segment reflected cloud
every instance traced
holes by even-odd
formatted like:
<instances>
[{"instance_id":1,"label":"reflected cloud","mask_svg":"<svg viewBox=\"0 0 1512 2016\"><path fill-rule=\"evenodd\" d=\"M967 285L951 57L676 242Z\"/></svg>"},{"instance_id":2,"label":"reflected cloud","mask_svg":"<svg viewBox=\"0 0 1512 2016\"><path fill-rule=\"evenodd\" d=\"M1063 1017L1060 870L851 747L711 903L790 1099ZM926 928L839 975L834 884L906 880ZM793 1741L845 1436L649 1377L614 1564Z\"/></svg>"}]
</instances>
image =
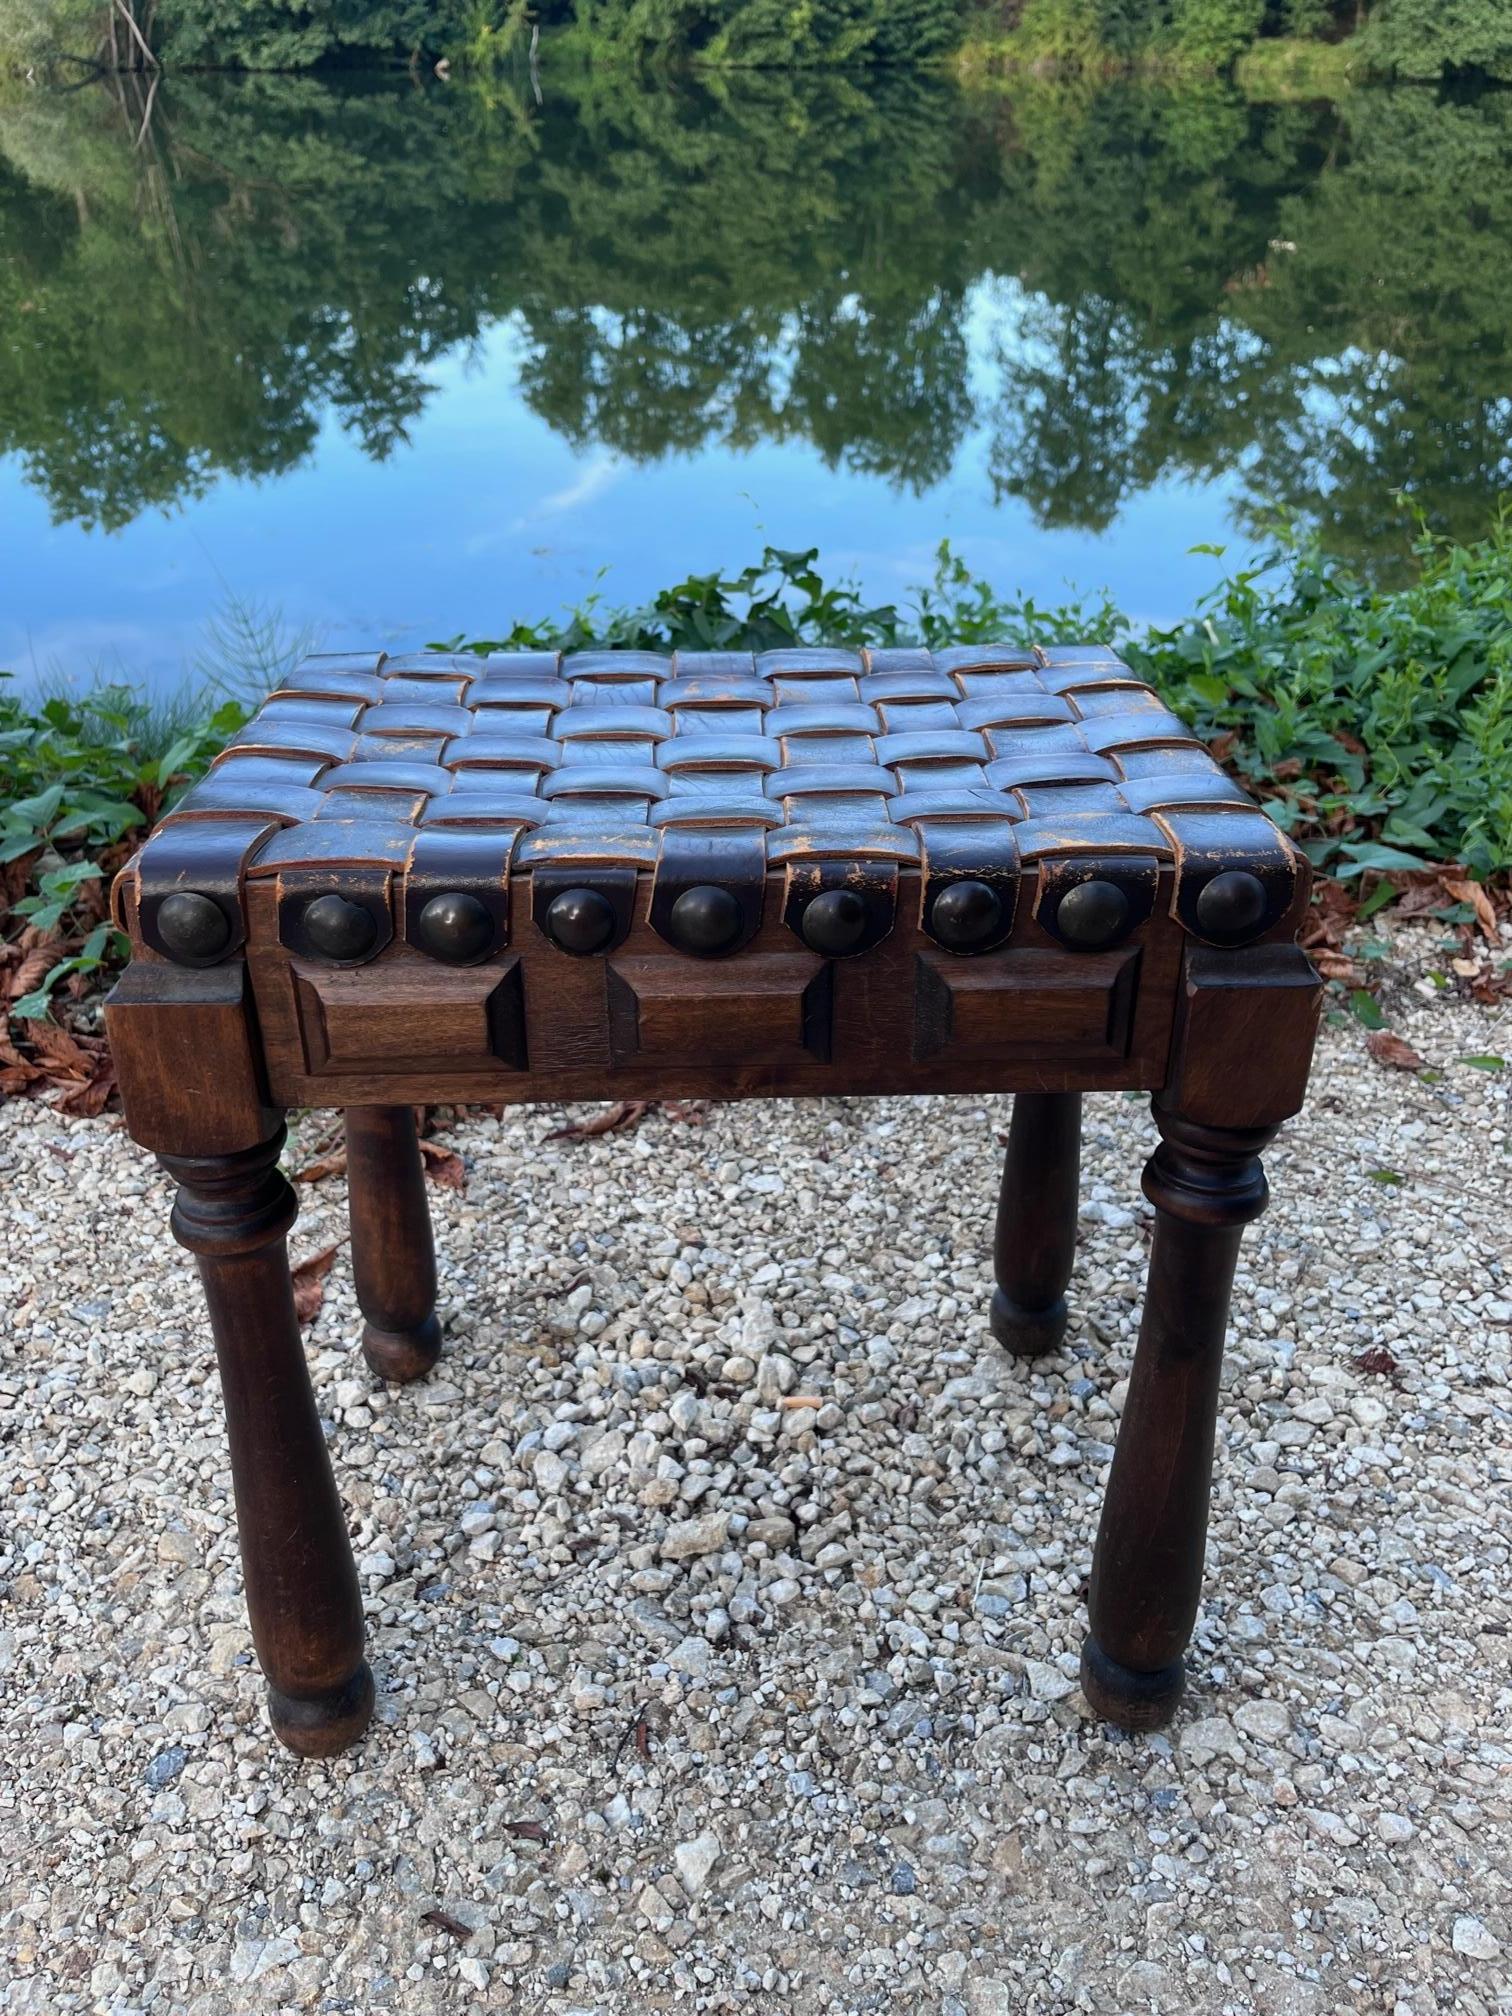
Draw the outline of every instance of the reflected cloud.
<instances>
[{"instance_id":1,"label":"reflected cloud","mask_svg":"<svg viewBox=\"0 0 1512 2016\"><path fill-rule=\"evenodd\" d=\"M507 529L477 535L467 541L466 550L471 556L498 549L504 544L550 520L566 517L582 507L596 501L614 488L627 465L618 454L606 452L594 456L572 483L542 498L526 512L514 518Z\"/></svg>"}]
</instances>

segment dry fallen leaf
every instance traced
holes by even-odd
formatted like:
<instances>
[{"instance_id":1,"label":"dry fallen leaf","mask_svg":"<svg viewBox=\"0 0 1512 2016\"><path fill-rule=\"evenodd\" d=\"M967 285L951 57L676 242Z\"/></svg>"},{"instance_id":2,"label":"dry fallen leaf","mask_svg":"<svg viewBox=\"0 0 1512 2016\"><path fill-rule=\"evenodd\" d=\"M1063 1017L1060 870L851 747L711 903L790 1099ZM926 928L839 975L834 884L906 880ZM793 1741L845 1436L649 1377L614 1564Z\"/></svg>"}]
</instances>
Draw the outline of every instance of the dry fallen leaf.
<instances>
[{"instance_id":1,"label":"dry fallen leaf","mask_svg":"<svg viewBox=\"0 0 1512 2016\"><path fill-rule=\"evenodd\" d=\"M1444 878L1442 885L1444 890L1454 901L1466 904L1475 911L1478 924L1483 935L1492 945L1500 942L1495 911L1489 893L1484 885L1473 881Z\"/></svg>"},{"instance_id":2,"label":"dry fallen leaf","mask_svg":"<svg viewBox=\"0 0 1512 2016\"><path fill-rule=\"evenodd\" d=\"M343 1173L347 1166L347 1155L344 1148L317 1158L296 1172L293 1179L297 1182L314 1184L330 1176Z\"/></svg>"},{"instance_id":3,"label":"dry fallen leaf","mask_svg":"<svg viewBox=\"0 0 1512 2016\"><path fill-rule=\"evenodd\" d=\"M662 1103L662 1110L668 1120L693 1125L703 1125L707 1120L709 1109L708 1102L673 1100Z\"/></svg>"},{"instance_id":4,"label":"dry fallen leaf","mask_svg":"<svg viewBox=\"0 0 1512 2016\"><path fill-rule=\"evenodd\" d=\"M39 1020L31 1024L28 1032L31 1043L49 1078L59 1083L89 1081L97 1074L90 1052L93 1048L97 1055L105 1048L99 1039L77 1039L56 1023Z\"/></svg>"},{"instance_id":5,"label":"dry fallen leaf","mask_svg":"<svg viewBox=\"0 0 1512 2016\"><path fill-rule=\"evenodd\" d=\"M1374 1346L1355 1356L1353 1363L1360 1371L1381 1376L1394 1376L1399 1370L1399 1362L1390 1351L1381 1346Z\"/></svg>"},{"instance_id":6,"label":"dry fallen leaf","mask_svg":"<svg viewBox=\"0 0 1512 2016\"><path fill-rule=\"evenodd\" d=\"M549 1132L545 1140L560 1139L579 1141L604 1135L628 1126L635 1126L650 1112L656 1102L644 1101L621 1101L602 1109L586 1121L568 1123Z\"/></svg>"},{"instance_id":7,"label":"dry fallen leaf","mask_svg":"<svg viewBox=\"0 0 1512 2016\"><path fill-rule=\"evenodd\" d=\"M23 1056L15 1046L4 1018L0 1016L0 1092L13 1093L24 1090L46 1075L42 1068Z\"/></svg>"},{"instance_id":8,"label":"dry fallen leaf","mask_svg":"<svg viewBox=\"0 0 1512 2016\"><path fill-rule=\"evenodd\" d=\"M108 1057L101 1061L97 1074L92 1080L74 1086L53 1103L55 1111L78 1117L96 1118L104 1109L116 1088L116 1076L114 1064Z\"/></svg>"},{"instance_id":9,"label":"dry fallen leaf","mask_svg":"<svg viewBox=\"0 0 1512 2016\"><path fill-rule=\"evenodd\" d=\"M1351 986L1360 985L1364 976L1354 961L1345 954L1325 946L1310 948L1309 955L1313 964L1325 980L1336 980Z\"/></svg>"},{"instance_id":10,"label":"dry fallen leaf","mask_svg":"<svg viewBox=\"0 0 1512 2016\"><path fill-rule=\"evenodd\" d=\"M522 1820L504 1823L503 1831L515 1837L542 1844L547 1840L546 1830L542 1822L531 1820Z\"/></svg>"},{"instance_id":11,"label":"dry fallen leaf","mask_svg":"<svg viewBox=\"0 0 1512 2016\"><path fill-rule=\"evenodd\" d=\"M337 1241L291 1269L296 1315L302 1327L309 1327L322 1306L326 1278L331 1270L339 1245Z\"/></svg>"},{"instance_id":12,"label":"dry fallen leaf","mask_svg":"<svg viewBox=\"0 0 1512 2016\"><path fill-rule=\"evenodd\" d=\"M1425 1069L1425 1060L1403 1039L1388 1030L1376 1030L1366 1036L1366 1047L1373 1058L1383 1066L1410 1071Z\"/></svg>"},{"instance_id":13,"label":"dry fallen leaf","mask_svg":"<svg viewBox=\"0 0 1512 2016\"><path fill-rule=\"evenodd\" d=\"M421 1914L419 1922L445 1932L460 1942L472 1938L474 1929L443 1909L433 1908Z\"/></svg>"},{"instance_id":14,"label":"dry fallen leaf","mask_svg":"<svg viewBox=\"0 0 1512 2016\"><path fill-rule=\"evenodd\" d=\"M461 1191L465 1188L466 1172L463 1159L457 1151L429 1139L421 1139L418 1143L427 1174L439 1185Z\"/></svg>"},{"instance_id":15,"label":"dry fallen leaf","mask_svg":"<svg viewBox=\"0 0 1512 2016\"><path fill-rule=\"evenodd\" d=\"M5 988L6 998L14 1002L35 989L51 969L65 954L61 939L51 938L27 951L9 974Z\"/></svg>"}]
</instances>

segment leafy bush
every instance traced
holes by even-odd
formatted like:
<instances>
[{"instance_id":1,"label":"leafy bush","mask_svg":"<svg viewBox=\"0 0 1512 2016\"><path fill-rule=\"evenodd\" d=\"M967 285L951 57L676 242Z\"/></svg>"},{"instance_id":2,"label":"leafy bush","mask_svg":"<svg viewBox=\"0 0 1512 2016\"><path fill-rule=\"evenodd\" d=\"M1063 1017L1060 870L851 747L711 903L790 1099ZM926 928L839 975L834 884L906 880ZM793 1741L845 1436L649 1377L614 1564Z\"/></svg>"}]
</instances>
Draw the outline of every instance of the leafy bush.
<instances>
[{"instance_id":1,"label":"leafy bush","mask_svg":"<svg viewBox=\"0 0 1512 2016\"><path fill-rule=\"evenodd\" d=\"M1425 81L1437 79L1447 72L1470 71L1512 81L1512 13L1503 0L1385 0L1362 33L1362 43L1368 66L1378 74Z\"/></svg>"},{"instance_id":2,"label":"leafy bush","mask_svg":"<svg viewBox=\"0 0 1512 2016\"><path fill-rule=\"evenodd\" d=\"M304 0L162 0L158 41L165 62L172 67L287 69L377 57L403 60L422 53L435 53L467 38L475 26L473 0L371 0L371 4L334 7Z\"/></svg>"},{"instance_id":3,"label":"leafy bush","mask_svg":"<svg viewBox=\"0 0 1512 2016\"><path fill-rule=\"evenodd\" d=\"M1503 518L1485 540L1466 547L1423 539L1418 580L1399 591L1370 590L1345 566L1308 544L1279 547L1267 566L1228 578L1195 620L1126 644L1127 656L1209 740L1229 749L1232 763L1280 824L1292 831L1315 862L1341 878L1450 860L1465 863L1478 878L1512 866L1512 521Z\"/></svg>"},{"instance_id":4,"label":"leafy bush","mask_svg":"<svg viewBox=\"0 0 1512 2016\"><path fill-rule=\"evenodd\" d=\"M1267 9L1266 0L1172 0L1172 36L1175 50L1184 60L1215 69L1225 68L1255 39L1261 28Z\"/></svg>"},{"instance_id":5,"label":"leafy bush","mask_svg":"<svg viewBox=\"0 0 1512 2016\"><path fill-rule=\"evenodd\" d=\"M960 42L965 26L963 0L580 0L572 7L549 7L546 14L566 16L603 47L622 46L646 55L684 57L705 65L734 68L798 67L910 63L941 54Z\"/></svg>"},{"instance_id":6,"label":"leafy bush","mask_svg":"<svg viewBox=\"0 0 1512 2016\"><path fill-rule=\"evenodd\" d=\"M57 695L32 706L0 687L0 767L7 781L0 802L0 924L7 894L10 916L21 921L29 954L53 953L25 988L10 1002L9 1015L24 1020L46 1015L54 990L73 974L90 975L126 954L125 940L104 919L108 879L138 837L206 765L228 736L247 718L245 709L233 700L185 718L178 710L154 709L125 687L106 685L75 702Z\"/></svg>"},{"instance_id":7,"label":"leafy bush","mask_svg":"<svg viewBox=\"0 0 1512 2016\"><path fill-rule=\"evenodd\" d=\"M515 649L578 650L597 646L652 650L768 650L808 641L851 647L991 641L1007 634L1065 642L1123 626L1107 598L1044 608L1029 598L1001 598L942 544L932 582L914 589L908 617L894 604L868 605L852 582L828 583L817 569L818 549L791 551L767 547L760 562L734 575L691 576L639 606L611 608L596 594L566 612L563 621L521 621L494 641L456 637L436 648L488 652Z\"/></svg>"}]
</instances>

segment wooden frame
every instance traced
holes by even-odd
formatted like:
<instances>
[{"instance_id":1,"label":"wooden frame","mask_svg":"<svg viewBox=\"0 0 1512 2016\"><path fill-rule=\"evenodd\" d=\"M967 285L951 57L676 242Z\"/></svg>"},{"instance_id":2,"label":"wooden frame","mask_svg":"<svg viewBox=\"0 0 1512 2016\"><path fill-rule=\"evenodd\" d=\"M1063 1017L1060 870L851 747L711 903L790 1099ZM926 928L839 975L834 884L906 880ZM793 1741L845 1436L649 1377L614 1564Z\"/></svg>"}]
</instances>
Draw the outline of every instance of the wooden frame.
<instances>
[{"instance_id":1,"label":"wooden frame","mask_svg":"<svg viewBox=\"0 0 1512 2016\"><path fill-rule=\"evenodd\" d=\"M1082 1685L1095 1710L1129 1730L1158 1726L1176 1710L1200 1587L1222 1349L1239 1237L1267 1200L1259 1153L1304 1098L1321 986L1294 938L1307 901L1307 866L1174 717L1111 654L1083 646L957 652L698 654L592 653L480 662L447 654L310 661L156 831L116 888L134 959L106 1008L129 1129L180 1183L172 1230L199 1261L221 1370L249 1609L277 1735L298 1753L324 1756L357 1740L373 1707L351 1549L303 1362L286 1261L295 1199L278 1166L284 1111L313 1105L346 1112L355 1272L368 1364L394 1382L422 1377L441 1349L431 1234L411 1108L430 1103L945 1093L1016 1094L994 1241L993 1335L1013 1354L1033 1357L1060 1341L1074 1254L1082 1094L1149 1091L1162 1139L1143 1176L1156 1216L1144 1313L1093 1566Z\"/></svg>"},{"instance_id":2,"label":"wooden frame","mask_svg":"<svg viewBox=\"0 0 1512 2016\"><path fill-rule=\"evenodd\" d=\"M428 1371L440 1347L430 1229L409 1101L497 1094L496 1086L407 1063L392 1075L345 1072L317 1079L291 1064L290 962L263 959L257 1005L241 962L194 974L149 958L132 965L109 1002L108 1022L133 1137L155 1151L180 1185L172 1230L199 1260L221 1367L249 1606L276 1734L301 1755L325 1756L357 1739L371 1713L372 1683L362 1656L361 1608L346 1530L305 1372L289 1284L285 1238L297 1207L277 1164L285 1103L342 1104L347 1108L354 1254L369 1363L383 1377L404 1381ZM1271 944L1235 953L1196 947L1146 967L1128 1053L1113 1066L1100 1057L972 1063L973 1090L1017 1088L995 1245L994 1332L1011 1351L1030 1356L1059 1341L1074 1247L1081 1091L1154 1086L1162 1143L1146 1170L1145 1189L1158 1211L1145 1311L1096 1553L1082 1681L1097 1712L1127 1728L1157 1727L1175 1711L1199 1592L1222 1344L1240 1232L1266 1203L1258 1152L1302 1100L1321 990L1308 961L1293 945ZM519 1096L761 1095L735 1071L681 1064L571 1072L562 1091L532 1080ZM925 1089L901 1066L843 1077L844 1089ZM813 1065L794 1065L806 1091Z\"/></svg>"}]
</instances>

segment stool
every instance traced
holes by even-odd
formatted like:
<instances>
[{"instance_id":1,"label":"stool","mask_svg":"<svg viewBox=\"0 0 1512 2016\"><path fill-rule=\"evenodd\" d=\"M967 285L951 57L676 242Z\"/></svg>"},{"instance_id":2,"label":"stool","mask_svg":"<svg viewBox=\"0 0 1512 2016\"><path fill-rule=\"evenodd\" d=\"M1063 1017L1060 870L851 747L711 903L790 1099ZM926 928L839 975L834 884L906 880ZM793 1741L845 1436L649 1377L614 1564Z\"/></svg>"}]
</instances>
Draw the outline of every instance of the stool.
<instances>
[{"instance_id":1,"label":"stool","mask_svg":"<svg viewBox=\"0 0 1512 2016\"><path fill-rule=\"evenodd\" d=\"M1095 1552L1081 1681L1095 1712L1128 1730L1157 1728L1174 1713L1200 1590L1223 1338L1241 1230L1267 1202L1259 1151L1302 1105L1321 986L1294 939L1307 901L1307 863L1156 696L1104 647L971 647L943 650L332 655L306 660L155 830L116 884L116 911L133 953L106 1011L129 1128L179 1183L172 1231L198 1259L219 1360L250 1619L278 1737L297 1753L323 1757L357 1740L373 1709L358 1581L301 1349L285 1246L297 1206L279 1164L286 1108L345 1109L353 1254L368 1364L389 1381L421 1377L439 1354L433 1249L411 1108L425 1103L1015 1093L996 1229L992 1333L1012 1353L1033 1357L1059 1342L1074 1251L1082 1093L1148 1090L1162 1139L1143 1175L1156 1216L1143 1318Z\"/></svg>"}]
</instances>

